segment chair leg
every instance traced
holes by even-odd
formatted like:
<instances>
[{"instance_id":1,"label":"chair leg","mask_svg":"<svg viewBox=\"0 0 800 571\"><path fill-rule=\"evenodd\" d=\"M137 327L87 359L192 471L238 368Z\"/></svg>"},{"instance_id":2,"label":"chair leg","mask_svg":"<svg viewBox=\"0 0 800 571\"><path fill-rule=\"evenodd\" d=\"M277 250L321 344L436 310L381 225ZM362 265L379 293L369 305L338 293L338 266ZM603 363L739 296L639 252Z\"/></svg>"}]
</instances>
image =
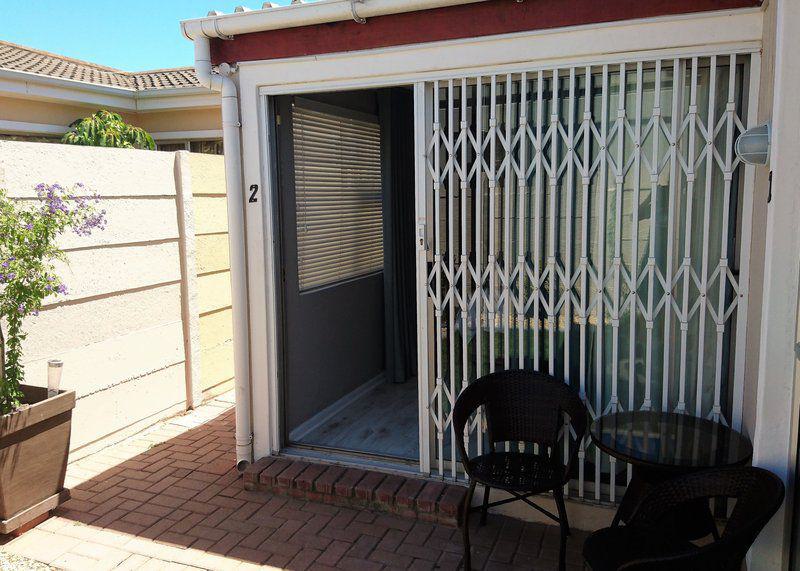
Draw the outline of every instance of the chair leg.
<instances>
[{"instance_id":1,"label":"chair leg","mask_svg":"<svg viewBox=\"0 0 800 571\"><path fill-rule=\"evenodd\" d=\"M484 526L486 522L488 510L488 506L490 493L491 488L487 484L484 487L484 492L482 509L481 518L479 522L479 526Z\"/></svg>"},{"instance_id":2,"label":"chair leg","mask_svg":"<svg viewBox=\"0 0 800 571\"><path fill-rule=\"evenodd\" d=\"M559 518L560 530L559 568L559 571L564 571L565 569L566 549L567 537L570 533L568 519L563 494L563 489L557 488L554 492L554 498L557 506Z\"/></svg>"},{"instance_id":3,"label":"chair leg","mask_svg":"<svg viewBox=\"0 0 800 571\"><path fill-rule=\"evenodd\" d=\"M569 535L571 534L563 493L563 491L560 487L554 494L555 499L557 507L559 514L559 518L563 523L563 525L566 529L566 534Z\"/></svg>"},{"instance_id":4,"label":"chair leg","mask_svg":"<svg viewBox=\"0 0 800 571\"><path fill-rule=\"evenodd\" d=\"M469 535L469 517L471 509L471 505L476 485L476 483L473 479L470 483L469 488L464 500L462 519L462 528L464 549L463 564L464 571L471 571L471 553Z\"/></svg>"}]
</instances>

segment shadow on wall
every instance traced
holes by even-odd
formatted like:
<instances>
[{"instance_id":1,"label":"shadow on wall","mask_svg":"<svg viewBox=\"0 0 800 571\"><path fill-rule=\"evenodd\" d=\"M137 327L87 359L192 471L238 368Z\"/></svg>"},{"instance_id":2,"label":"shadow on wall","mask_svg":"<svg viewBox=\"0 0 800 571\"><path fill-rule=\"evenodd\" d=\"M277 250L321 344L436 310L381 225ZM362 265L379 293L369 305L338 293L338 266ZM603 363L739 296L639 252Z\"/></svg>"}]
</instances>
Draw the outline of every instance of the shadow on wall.
<instances>
[{"instance_id":1,"label":"shadow on wall","mask_svg":"<svg viewBox=\"0 0 800 571\"><path fill-rule=\"evenodd\" d=\"M159 152L52 144L0 141L0 185L12 197L25 200L35 196L34 186L40 182L70 185L80 182L100 195L108 220L107 230L85 239L66 237L61 244L68 259L59 271L70 291L57 302L46 302L42 312L27 324L28 337L24 345L27 383L46 386L46 360L56 358L64 361L63 387L76 390L77 398L71 444L73 457L89 452L102 437L122 438L231 387L233 375L229 272L223 157L182 152Z\"/></svg>"}]
</instances>

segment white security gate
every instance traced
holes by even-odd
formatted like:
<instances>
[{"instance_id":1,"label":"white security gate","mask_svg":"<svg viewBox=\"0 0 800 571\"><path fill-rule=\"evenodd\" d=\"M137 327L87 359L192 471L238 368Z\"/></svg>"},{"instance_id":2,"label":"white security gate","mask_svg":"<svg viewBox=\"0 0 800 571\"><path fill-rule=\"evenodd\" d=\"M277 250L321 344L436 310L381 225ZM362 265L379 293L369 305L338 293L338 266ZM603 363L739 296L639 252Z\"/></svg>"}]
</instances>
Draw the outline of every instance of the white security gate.
<instances>
[{"instance_id":1,"label":"white security gate","mask_svg":"<svg viewBox=\"0 0 800 571\"><path fill-rule=\"evenodd\" d=\"M752 177L734 155L733 143L753 115L758 54L728 53L620 62L447 79L417 85L418 286L420 320L422 470L460 479L454 439L466 438L475 453L484 448L481 418L476 418L467 435L454 434L450 411L459 392L472 380L496 369L521 368L548 371L578 390L593 418L617 410L653 409L684 412L740 426ZM572 495L614 501L625 470L589 443L563 437L565 451L580 444L579 469Z\"/></svg>"}]
</instances>

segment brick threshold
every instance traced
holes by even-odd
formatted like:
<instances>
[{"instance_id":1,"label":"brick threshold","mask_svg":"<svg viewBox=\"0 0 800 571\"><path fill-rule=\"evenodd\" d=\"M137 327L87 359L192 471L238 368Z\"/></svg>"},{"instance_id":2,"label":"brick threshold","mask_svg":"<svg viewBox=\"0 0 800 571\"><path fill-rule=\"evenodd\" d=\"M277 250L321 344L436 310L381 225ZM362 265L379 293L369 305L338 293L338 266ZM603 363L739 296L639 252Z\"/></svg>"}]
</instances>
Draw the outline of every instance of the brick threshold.
<instances>
[{"instance_id":1,"label":"brick threshold","mask_svg":"<svg viewBox=\"0 0 800 571\"><path fill-rule=\"evenodd\" d=\"M282 456L269 456L250 464L243 473L243 485L246 490L265 492L329 504L362 508L366 507L414 519L456 527L459 521L466 489L462 486L415 477L407 477L392 473L290 458Z\"/></svg>"}]
</instances>

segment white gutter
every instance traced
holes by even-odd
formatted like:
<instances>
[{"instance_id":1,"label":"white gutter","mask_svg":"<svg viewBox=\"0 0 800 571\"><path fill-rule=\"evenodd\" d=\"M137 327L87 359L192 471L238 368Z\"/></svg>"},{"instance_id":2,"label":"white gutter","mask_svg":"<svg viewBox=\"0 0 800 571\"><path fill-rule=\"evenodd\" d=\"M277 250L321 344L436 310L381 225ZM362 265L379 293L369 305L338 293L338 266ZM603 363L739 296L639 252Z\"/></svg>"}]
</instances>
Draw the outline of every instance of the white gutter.
<instances>
[{"instance_id":1,"label":"white gutter","mask_svg":"<svg viewBox=\"0 0 800 571\"><path fill-rule=\"evenodd\" d=\"M228 220L231 275L234 350L235 422L237 469L242 470L253 461L251 394L249 347L248 295L246 265L244 206L243 192L239 110L237 89L234 82L227 73L213 74L210 56L210 47L208 38L200 36L194 39L195 55L195 68L198 80L204 86L214 91L221 92L222 100L221 104ZM229 66L222 66L224 71L229 71Z\"/></svg>"},{"instance_id":2,"label":"white gutter","mask_svg":"<svg viewBox=\"0 0 800 571\"><path fill-rule=\"evenodd\" d=\"M32 134L55 135L61 136L69 130L66 125L61 125L38 123L13 121L0 119L0 131L24 134Z\"/></svg>"},{"instance_id":3,"label":"white gutter","mask_svg":"<svg viewBox=\"0 0 800 571\"><path fill-rule=\"evenodd\" d=\"M110 86L78 80L48 76L31 72L7 69L0 69L0 70L0 78L15 80L20 82L61 87L66 87L75 90L80 90L117 96L122 97L132 97L136 90L119 86Z\"/></svg>"},{"instance_id":4,"label":"white gutter","mask_svg":"<svg viewBox=\"0 0 800 571\"><path fill-rule=\"evenodd\" d=\"M183 21L181 25L184 35L191 40L199 37L216 38L228 38L232 36L262 31L288 28L354 19L354 11L362 18L423 10L479 2L484 0L324 0L305 4L301 3L258 10L236 12Z\"/></svg>"},{"instance_id":5,"label":"white gutter","mask_svg":"<svg viewBox=\"0 0 800 571\"><path fill-rule=\"evenodd\" d=\"M223 137L223 131L220 129L206 129L204 130L165 131L150 131L150 135L157 141L184 140L197 140L220 139Z\"/></svg>"},{"instance_id":6,"label":"white gutter","mask_svg":"<svg viewBox=\"0 0 800 571\"><path fill-rule=\"evenodd\" d=\"M14 70L0 69L0 93L16 97L35 98L50 101L68 101L79 106L99 106L127 111L135 111L136 107L133 91L127 89L103 86L81 82L48 77Z\"/></svg>"},{"instance_id":7,"label":"white gutter","mask_svg":"<svg viewBox=\"0 0 800 571\"><path fill-rule=\"evenodd\" d=\"M178 87L138 91L127 88L101 85L75 80L45 76L28 72L0 69L0 95L14 97L24 96L46 101L67 102L80 106L102 107L131 112L177 109L206 108L218 105L218 99L212 99L207 87Z\"/></svg>"}]
</instances>

